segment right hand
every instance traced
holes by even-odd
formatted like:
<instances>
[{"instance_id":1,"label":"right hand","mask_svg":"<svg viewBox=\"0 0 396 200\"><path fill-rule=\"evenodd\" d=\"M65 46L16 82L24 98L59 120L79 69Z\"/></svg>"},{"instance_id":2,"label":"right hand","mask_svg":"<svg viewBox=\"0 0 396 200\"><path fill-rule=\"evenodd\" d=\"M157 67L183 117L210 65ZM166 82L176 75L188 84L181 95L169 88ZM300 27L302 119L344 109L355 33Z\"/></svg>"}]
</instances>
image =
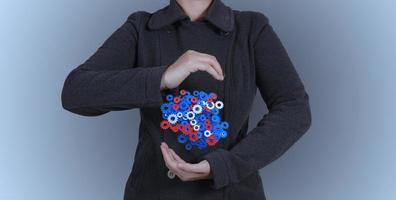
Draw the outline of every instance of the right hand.
<instances>
[{"instance_id":1,"label":"right hand","mask_svg":"<svg viewBox=\"0 0 396 200\"><path fill-rule=\"evenodd\" d=\"M217 80L224 80L224 76L222 70L222 69L215 56L203 53L198 52L193 50L188 50L178 58L174 63L170 65L164 73L161 79L161 90L166 89L171 89L175 88L181 84L185 78L187 78L190 74L199 70L208 72L210 74Z\"/></svg>"}]
</instances>

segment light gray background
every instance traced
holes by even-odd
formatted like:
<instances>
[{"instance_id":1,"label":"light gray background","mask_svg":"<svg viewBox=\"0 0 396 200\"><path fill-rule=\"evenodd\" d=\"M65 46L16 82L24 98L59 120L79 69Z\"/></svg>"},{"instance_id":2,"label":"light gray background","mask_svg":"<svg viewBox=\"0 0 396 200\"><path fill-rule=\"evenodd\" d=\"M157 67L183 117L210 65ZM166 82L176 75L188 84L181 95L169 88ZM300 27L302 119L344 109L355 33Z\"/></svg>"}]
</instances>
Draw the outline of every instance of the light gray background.
<instances>
[{"instance_id":1,"label":"light gray background","mask_svg":"<svg viewBox=\"0 0 396 200\"><path fill-rule=\"evenodd\" d=\"M0 122L0 199L9 200L33 199L38 200L97 200L122 199L123 190L132 165L136 143L139 119L138 110L113 112L97 117L83 117L64 111L61 106L60 95L63 82L67 74L91 55L113 31L120 26L131 12L138 10L154 11L165 5L169 1L141 0L137 1L127 0L60 0L56 1L44 0L32 1L1 1L0 6L0 51L1 71L0 88L1 94L0 103L2 110ZM286 47L310 95L313 117L312 128L282 157L262 170L265 192L269 200L295 199L300 200L367 200L375 199L388 200L395 199L396 191L395 131L396 127L395 102L396 33L395 20L396 2L391 0L258 0L252 1L224 0L225 4L239 10L258 10L266 14ZM251 123L255 124L261 115L268 111L258 95Z\"/></svg>"}]
</instances>

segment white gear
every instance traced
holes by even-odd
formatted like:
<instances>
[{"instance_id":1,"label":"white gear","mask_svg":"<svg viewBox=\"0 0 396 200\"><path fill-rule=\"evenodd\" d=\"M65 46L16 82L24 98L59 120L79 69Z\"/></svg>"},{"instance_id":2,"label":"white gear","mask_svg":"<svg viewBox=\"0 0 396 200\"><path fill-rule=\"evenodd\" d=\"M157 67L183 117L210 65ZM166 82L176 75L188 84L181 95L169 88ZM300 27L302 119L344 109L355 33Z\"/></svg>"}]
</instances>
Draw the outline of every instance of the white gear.
<instances>
[{"instance_id":1,"label":"white gear","mask_svg":"<svg viewBox=\"0 0 396 200\"><path fill-rule=\"evenodd\" d=\"M212 134L209 130L205 130L204 133L205 137L208 137L212 135Z\"/></svg>"},{"instance_id":2,"label":"white gear","mask_svg":"<svg viewBox=\"0 0 396 200\"><path fill-rule=\"evenodd\" d=\"M182 113L180 112L178 112L177 115L178 118L181 118L182 117Z\"/></svg>"},{"instance_id":3,"label":"white gear","mask_svg":"<svg viewBox=\"0 0 396 200\"><path fill-rule=\"evenodd\" d=\"M177 116L175 115L177 114L169 114L168 118L167 118L170 123L172 124L176 124L178 120Z\"/></svg>"},{"instance_id":4,"label":"white gear","mask_svg":"<svg viewBox=\"0 0 396 200\"><path fill-rule=\"evenodd\" d=\"M195 113L191 111L190 111L186 113L186 118L190 120L194 119L195 117Z\"/></svg>"},{"instance_id":5,"label":"white gear","mask_svg":"<svg viewBox=\"0 0 396 200\"><path fill-rule=\"evenodd\" d=\"M191 126L192 125L196 125L197 123L198 122L194 119L190 121Z\"/></svg>"},{"instance_id":6,"label":"white gear","mask_svg":"<svg viewBox=\"0 0 396 200\"><path fill-rule=\"evenodd\" d=\"M194 125L193 127L194 131L198 131L200 128L200 126L198 125Z\"/></svg>"},{"instance_id":7,"label":"white gear","mask_svg":"<svg viewBox=\"0 0 396 200\"><path fill-rule=\"evenodd\" d=\"M223 102L219 100L218 102L217 100L215 104L216 108L221 109L223 108L224 104Z\"/></svg>"},{"instance_id":8,"label":"white gear","mask_svg":"<svg viewBox=\"0 0 396 200\"><path fill-rule=\"evenodd\" d=\"M215 106L216 105L212 102L208 102L206 106L208 109L212 110Z\"/></svg>"},{"instance_id":9,"label":"white gear","mask_svg":"<svg viewBox=\"0 0 396 200\"><path fill-rule=\"evenodd\" d=\"M202 106L201 106L197 104L193 106L192 109L194 113L199 114L202 112Z\"/></svg>"}]
</instances>

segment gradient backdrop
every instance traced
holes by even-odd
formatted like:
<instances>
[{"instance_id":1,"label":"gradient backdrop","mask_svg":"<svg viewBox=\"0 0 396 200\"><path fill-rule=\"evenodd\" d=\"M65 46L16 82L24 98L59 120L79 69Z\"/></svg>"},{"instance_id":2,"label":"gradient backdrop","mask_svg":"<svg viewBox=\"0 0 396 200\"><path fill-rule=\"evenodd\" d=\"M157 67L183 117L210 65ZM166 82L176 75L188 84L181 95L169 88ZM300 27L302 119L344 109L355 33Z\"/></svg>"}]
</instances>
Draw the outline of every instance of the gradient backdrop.
<instances>
[{"instance_id":1,"label":"gradient backdrop","mask_svg":"<svg viewBox=\"0 0 396 200\"><path fill-rule=\"evenodd\" d=\"M392 0L252 0L246 1L222 0L234 9L263 11L268 17L287 49L309 93L312 107L313 123L307 134L292 147L284 156L261 170L266 194L269 200L295 199L300 200L392 200L396 198L396 111L394 104L396 97L396 51L396 3ZM2 112L0 120L0 200L97 200L122 199L125 183L131 169L136 145L139 119L138 110L112 112L98 117L83 117L64 111L61 106L60 94L65 77L74 68L90 56L115 29L119 27L130 13L137 10L154 11L167 4L167 0L160 1L150 0L60 0L56 1L44 0L30 1L17 0L0 2L0 55L1 67L0 90L1 94L0 103ZM267 111L259 94L251 121L252 126Z\"/></svg>"}]
</instances>

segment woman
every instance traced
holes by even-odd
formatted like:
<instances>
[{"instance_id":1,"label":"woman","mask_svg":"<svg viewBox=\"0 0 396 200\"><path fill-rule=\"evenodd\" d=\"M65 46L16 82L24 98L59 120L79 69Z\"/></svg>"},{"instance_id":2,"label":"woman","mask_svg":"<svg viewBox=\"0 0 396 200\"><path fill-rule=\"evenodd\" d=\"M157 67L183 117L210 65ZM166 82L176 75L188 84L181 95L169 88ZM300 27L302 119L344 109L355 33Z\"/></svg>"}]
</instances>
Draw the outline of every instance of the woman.
<instances>
[{"instance_id":1,"label":"woman","mask_svg":"<svg viewBox=\"0 0 396 200\"><path fill-rule=\"evenodd\" d=\"M259 170L279 157L307 131L311 124L311 115L308 96L302 82L281 42L273 30L266 16L259 12L234 10L227 6L220 0L170 0L170 4L152 13L141 11L133 12L127 19L102 45L93 55L69 74L65 80L62 92L62 105L67 111L86 116L97 116L113 111L139 108L141 116L139 131L139 141L132 170L125 187L124 199L241 199L260 200L265 199ZM177 94L182 90L202 90L216 93L219 99L224 101L224 108L221 112L222 119L229 122L228 137L211 146L201 150L195 148L189 151L177 141L176 134L160 128L161 114L160 105L165 102L165 94ZM252 130L247 133L249 114L258 88L269 110Z\"/></svg>"}]
</instances>

